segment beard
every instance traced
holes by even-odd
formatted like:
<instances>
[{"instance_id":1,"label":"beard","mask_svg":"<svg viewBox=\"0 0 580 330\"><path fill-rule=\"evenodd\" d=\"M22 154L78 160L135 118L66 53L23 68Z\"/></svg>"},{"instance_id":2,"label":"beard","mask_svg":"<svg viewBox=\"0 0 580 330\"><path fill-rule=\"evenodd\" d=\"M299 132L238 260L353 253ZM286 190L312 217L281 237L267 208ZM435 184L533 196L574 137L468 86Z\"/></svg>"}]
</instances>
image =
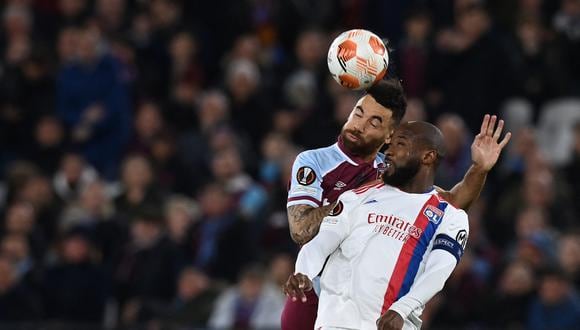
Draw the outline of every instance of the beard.
<instances>
[{"instance_id":1,"label":"beard","mask_svg":"<svg viewBox=\"0 0 580 330\"><path fill-rule=\"evenodd\" d=\"M363 157L373 155L380 147L384 143L384 139L376 140L371 140L367 141L357 131L342 129L340 136L344 145L348 151L357 156ZM347 132L357 137L359 139L356 141L352 141L346 136Z\"/></svg>"},{"instance_id":2,"label":"beard","mask_svg":"<svg viewBox=\"0 0 580 330\"><path fill-rule=\"evenodd\" d=\"M420 168L420 162L419 158L411 158L406 164L400 165L396 165L393 163L390 165L394 167L390 175L388 170L384 173L382 177L384 183L395 187L399 188L404 185L411 181L417 174Z\"/></svg>"}]
</instances>

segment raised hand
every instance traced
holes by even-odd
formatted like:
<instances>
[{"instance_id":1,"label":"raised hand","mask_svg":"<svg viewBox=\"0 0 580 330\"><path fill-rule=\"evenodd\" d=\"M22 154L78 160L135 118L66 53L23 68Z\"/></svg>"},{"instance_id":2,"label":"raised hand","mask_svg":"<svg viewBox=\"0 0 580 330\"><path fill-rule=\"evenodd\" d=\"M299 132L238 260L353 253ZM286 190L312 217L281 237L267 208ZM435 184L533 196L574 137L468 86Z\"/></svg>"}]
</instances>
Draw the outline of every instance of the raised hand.
<instances>
[{"instance_id":1,"label":"raised hand","mask_svg":"<svg viewBox=\"0 0 580 330\"><path fill-rule=\"evenodd\" d=\"M284 293L294 301L300 299L303 303L307 301L307 298L304 292L310 291L312 288L312 283L310 279L306 275L299 273L290 275L290 276L283 288Z\"/></svg>"},{"instance_id":2,"label":"raised hand","mask_svg":"<svg viewBox=\"0 0 580 330\"><path fill-rule=\"evenodd\" d=\"M511 137L511 132L508 132L501 141L499 141L504 125L504 121L500 119L496 127L497 116L494 115L490 117L487 113L484 117L479 134L475 138L471 146L472 162L481 169L485 171L491 170L496 163L502 150L508 143Z\"/></svg>"}]
</instances>

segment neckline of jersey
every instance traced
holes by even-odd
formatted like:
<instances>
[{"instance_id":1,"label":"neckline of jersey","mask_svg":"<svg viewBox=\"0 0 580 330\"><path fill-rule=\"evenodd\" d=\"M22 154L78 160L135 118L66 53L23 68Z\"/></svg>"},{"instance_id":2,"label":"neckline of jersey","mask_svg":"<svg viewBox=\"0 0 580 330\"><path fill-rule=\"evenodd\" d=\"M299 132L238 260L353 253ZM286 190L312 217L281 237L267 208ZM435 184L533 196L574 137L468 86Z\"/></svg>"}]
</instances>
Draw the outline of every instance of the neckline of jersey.
<instances>
[{"instance_id":1,"label":"neckline of jersey","mask_svg":"<svg viewBox=\"0 0 580 330\"><path fill-rule=\"evenodd\" d=\"M337 143L336 144L339 151L342 152L347 159L350 163L356 166L358 166L361 164L370 164L371 162L365 162L363 158L355 155L348 151L344 145L344 143L341 136L339 135L337 139ZM373 168L378 168L379 163L377 160L377 155L376 154L372 162L373 163Z\"/></svg>"}]
</instances>

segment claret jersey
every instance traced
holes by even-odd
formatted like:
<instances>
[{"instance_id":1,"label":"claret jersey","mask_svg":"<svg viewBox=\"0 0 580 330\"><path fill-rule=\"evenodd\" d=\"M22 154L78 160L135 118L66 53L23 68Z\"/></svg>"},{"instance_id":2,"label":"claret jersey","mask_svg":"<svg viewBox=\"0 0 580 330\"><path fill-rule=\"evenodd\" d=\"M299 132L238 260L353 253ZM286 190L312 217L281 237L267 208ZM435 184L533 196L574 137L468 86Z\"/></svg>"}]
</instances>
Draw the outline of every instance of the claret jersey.
<instances>
[{"instance_id":1,"label":"claret jersey","mask_svg":"<svg viewBox=\"0 0 580 330\"><path fill-rule=\"evenodd\" d=\"M364 162L359 158L348 153L339 137L338 142L328 147L305 151L298 155L293 165L292 172L292 177L289 184L287 206L304 204L316 207L326 205L337 200L343 192L359 187L364 184L378 179L385 168L384 155L379 153L373 162Z\"/></svg>"},{"instance_id":2,"label":"claret jersey","mask_svg":"<svg viewBox=\"0 0 580 330\"><path fill-rule=\"evenodd\" d=\"M405 329L420 329L420 316L425 303L440 290L463 254L468 235L468 222L466 213L452 206L438 196L435 190L422 194L411 194L381 183L375 183L341 195L338 203L330 215L324 218L318 235L301 249L296 264L296 272L303 273L312 279L319 274L327 257L330 255L322 273L318 312L315 329L322 327L334 327L352 329L376 329L376 320L389 309L396 311L405 319Z\"/></svg>"}]
</instances>

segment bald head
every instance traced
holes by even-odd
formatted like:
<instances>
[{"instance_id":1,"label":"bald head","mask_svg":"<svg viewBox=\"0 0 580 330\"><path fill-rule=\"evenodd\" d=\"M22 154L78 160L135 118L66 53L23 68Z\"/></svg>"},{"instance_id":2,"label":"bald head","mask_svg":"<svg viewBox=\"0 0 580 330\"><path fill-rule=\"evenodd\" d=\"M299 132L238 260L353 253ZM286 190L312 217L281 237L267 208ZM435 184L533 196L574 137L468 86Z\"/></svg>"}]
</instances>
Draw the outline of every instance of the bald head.
<instances>
[{"instance_id":1,"label":"bald head","mask_svg":"<svg viewBox=\"0 0 580 330\"><path fill-rule=\"evenodd\" d=\"M401 125L397 128L397 131L405 131L410 136L413 142L413 146L417 152L429 151L432 150L436 152L437 156L437 165L446 154L446 150L442 132L434 125L427 122L419 121L414 121L412 122L408 122Z\"/></svg>"}]
</instances>

